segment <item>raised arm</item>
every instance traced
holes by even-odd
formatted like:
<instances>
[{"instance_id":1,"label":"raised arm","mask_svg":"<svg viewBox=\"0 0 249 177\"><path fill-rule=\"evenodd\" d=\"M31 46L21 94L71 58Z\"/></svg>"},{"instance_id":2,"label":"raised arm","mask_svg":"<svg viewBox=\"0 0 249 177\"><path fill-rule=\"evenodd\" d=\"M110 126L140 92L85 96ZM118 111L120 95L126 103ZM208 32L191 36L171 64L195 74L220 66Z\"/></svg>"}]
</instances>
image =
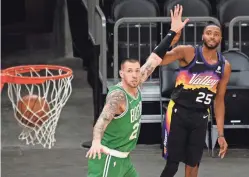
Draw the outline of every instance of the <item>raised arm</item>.
<instances>
[{"instance_id":1,"label":"raised arm","mask_svg":"<svg viewBox=\"0 0 249 177\"><path fill-rule=\"evenodd\" d=\"M141 83L145 82L147 79L153 72L158 65L166 65L171 63L177 60L183 59L184 57L184 48L186 48L186 46L182 46L180 45L176 47L175 48L168 52L167 51L163 58L163 59L153 52L149 57L146 62L141 68Z\"/></svg>"},{"instance_id":2,"label":"raised arm","mask_svg":"<svg viewBox=\"0 0 249 177\"><path fill-rule=\"evenodd\" d=\"M174 48L170 51L166 53L161 62L160 65L167 65L177 60L181 60L185 58L185 51L189 49L190 48L192 47L185 45L180 45Z\"/></svg>"},{"instance_id":3,"label":"raised arm","mask_svg":"<svg viewBox=\"0 0 249 177\"><path fill-rule=\"evenodd\" d=\"M148 58L146 62L141 68L141 79L140 83L142 83L147 80L147 79L152 73L157 66L160 65L166 53L169 49L172 44L172 42L177 33L179 33L189 20L190 19L185 19L184 23L183 21L182 23L182 13L183 9L182 6L178 5L174 7L174 13L171 9L171 28L168 33L160 43L153 51L149 57Z\"/></svg>"},{"instance_id":4,"label":"raised arm","mask_svg":"<svg viewBox=\"0 0 249 177\"><path fill-rule=\"evenodd\" d=\"M119 90L116 90L109 94L106 99L106 103L94 127L93 132L93 136L92 145L89 151L87 152L86 157L87 157L95 159L97 153L100 160L101 157L101 152L103 152L103 148L101 144L101 140L103 136L105 130L108 125L117 114L123 114L121 113L125 110L126 102L126 97L123 91Z\"/></svg>"},{"instance_id":5,"label":"raised arm","mask_svg":"<svg viewBox=\"0 0 249 177\"><path fill-rule=\"evenodd\" d=\"M226 61L225 66L224 73L223 77L219 83L217 90L217 93L215 98L214 107L215 116L217 125L218 133L218 142L220 146L220 150L219 155L222 159L224 157L228 146L224 137L224 124L225 110L225 106L224 102L227 84L229 80L231 72L231 68L230 64Z\"/></svg>"}]
</instances>

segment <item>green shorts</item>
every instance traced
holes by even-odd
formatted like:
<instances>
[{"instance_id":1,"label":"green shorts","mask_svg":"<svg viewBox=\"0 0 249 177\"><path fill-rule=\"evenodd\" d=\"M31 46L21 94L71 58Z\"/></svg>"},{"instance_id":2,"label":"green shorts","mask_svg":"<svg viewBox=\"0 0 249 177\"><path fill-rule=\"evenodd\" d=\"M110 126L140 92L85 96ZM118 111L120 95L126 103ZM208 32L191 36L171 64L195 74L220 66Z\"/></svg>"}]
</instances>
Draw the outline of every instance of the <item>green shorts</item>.
<instances>
[{"instance_id":1,"label":"green shorts","mask_svg":"<svg viewBox=\"0 0 249 177\"><path fill-rule=\"evenodd\" d=\"M119 158L109 155L101 154L101 160L100 158L99 160L97 155L95 159L89 159L88 162L88 176L86 177L138 177L138 175L132 163L131 164L130 156L129 156L126 158Z\"/></svg>"}]
</instances>

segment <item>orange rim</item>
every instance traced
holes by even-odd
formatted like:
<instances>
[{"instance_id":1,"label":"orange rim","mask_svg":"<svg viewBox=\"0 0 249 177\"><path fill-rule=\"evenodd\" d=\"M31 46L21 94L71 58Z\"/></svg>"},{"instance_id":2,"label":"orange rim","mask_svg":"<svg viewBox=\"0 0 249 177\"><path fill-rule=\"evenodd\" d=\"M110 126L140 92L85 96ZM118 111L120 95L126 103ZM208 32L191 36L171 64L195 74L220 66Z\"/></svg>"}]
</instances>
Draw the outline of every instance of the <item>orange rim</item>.
<instances>
[{"instance_id":1,"label":"orange rim","mask_svg":"<svg viewBox=\"0 0 249 177\"><path fill-rule=\"evenodd\" d=\"M71 76L72 76L72 69L68 68L68 67L53 65L23 65L21 66L17 66L8 68L1 71L1 84L7 83L26 84L41 84L45 82L47 80L58 80L63 78L67 78ZM39 71L44 69L55 70L61 70L65 72L64 74L53 76L48 76L34 77L22 76L18 76L15 74L20 73L26 73L34 71Z\"/></svg>"}]
</instances>

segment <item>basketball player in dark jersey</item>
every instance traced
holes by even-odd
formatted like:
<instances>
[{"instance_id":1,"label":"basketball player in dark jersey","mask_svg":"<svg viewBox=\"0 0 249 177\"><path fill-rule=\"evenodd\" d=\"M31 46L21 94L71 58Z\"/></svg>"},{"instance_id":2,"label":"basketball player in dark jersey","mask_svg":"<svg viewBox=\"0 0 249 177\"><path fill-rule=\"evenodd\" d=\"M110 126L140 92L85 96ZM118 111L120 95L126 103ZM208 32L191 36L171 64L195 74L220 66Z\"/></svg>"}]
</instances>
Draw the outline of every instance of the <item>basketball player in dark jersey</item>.
<instances>
[{"instance_id":1,"label":"basketball player in dark jersey","mask_svg":"<svg viewBox=\"0 0 249 177\"><path fill-rule=\"evenodd\" d=\"M185 171L185 177L197 177L198 168L200 163L205 143L206 132L209 115L209 108L213 102L218 131L218 141L220 148L219 156L222 158L225 156L228 146L223 134L224 124L224 111L225 113L224 98L227 84L229 80L231 69L230 65L217 50L222 38L221 30L219 26L212 24L205 27L202 38L203 42L203 46L195 47L188 45L180 45L172 49L172 50L161 56L154 52L150 55L145 65L141 68L142 72L146 71L151 72L159 65L166 65L177 60L179 61L180 70L176 80L175 88L172 94L167 110L165 123L164 156L167 161L166 165L160 177L173 177L178 170L179 162L183 162L186 164Z\"/></svg>"}]
</instances>

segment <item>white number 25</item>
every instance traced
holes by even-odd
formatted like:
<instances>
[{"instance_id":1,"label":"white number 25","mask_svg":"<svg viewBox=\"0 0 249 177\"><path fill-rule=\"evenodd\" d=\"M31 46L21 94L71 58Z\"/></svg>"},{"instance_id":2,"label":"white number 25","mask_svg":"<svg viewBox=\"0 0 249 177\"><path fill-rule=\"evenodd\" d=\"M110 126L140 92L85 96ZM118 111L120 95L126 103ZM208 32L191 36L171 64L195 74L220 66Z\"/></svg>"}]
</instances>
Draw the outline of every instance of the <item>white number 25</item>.
<instances>
[{"instance_id":1,"label":"white number 25","mask_svg":"<svg viewBox=\"0 0 249 177\"><path fill-rule=\"evenodd\" d=\"M206 104L210 104L212 100L213 99L211 99L213 95L211 94L206 94L203 92L199 92L198 95L200 95L196 98L196 102L198 102Z\"/></svg>"}]
</instances>

